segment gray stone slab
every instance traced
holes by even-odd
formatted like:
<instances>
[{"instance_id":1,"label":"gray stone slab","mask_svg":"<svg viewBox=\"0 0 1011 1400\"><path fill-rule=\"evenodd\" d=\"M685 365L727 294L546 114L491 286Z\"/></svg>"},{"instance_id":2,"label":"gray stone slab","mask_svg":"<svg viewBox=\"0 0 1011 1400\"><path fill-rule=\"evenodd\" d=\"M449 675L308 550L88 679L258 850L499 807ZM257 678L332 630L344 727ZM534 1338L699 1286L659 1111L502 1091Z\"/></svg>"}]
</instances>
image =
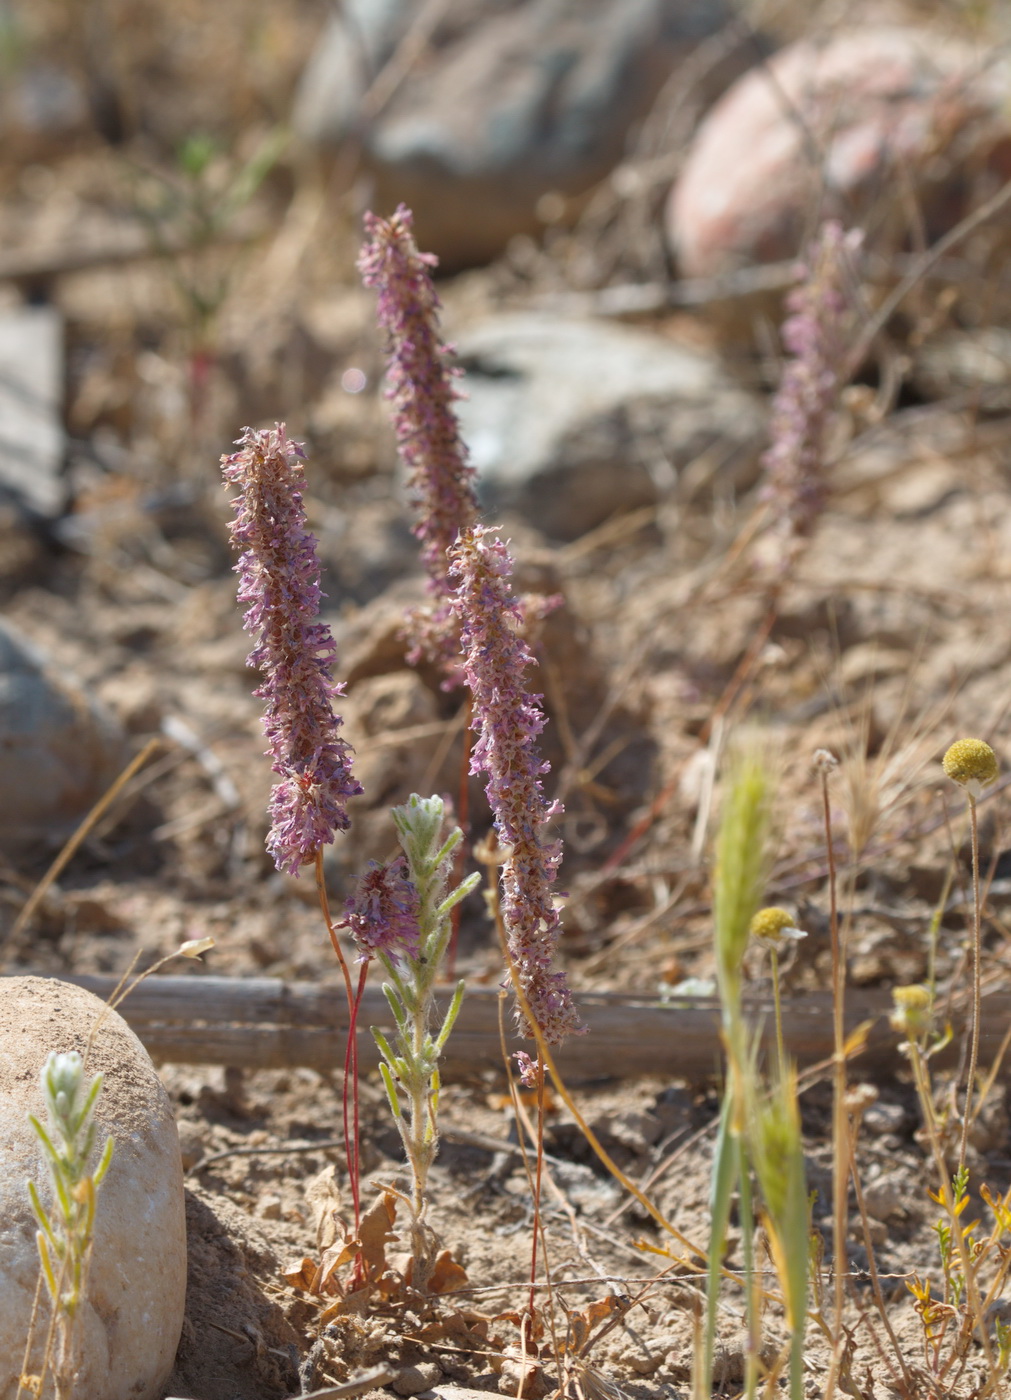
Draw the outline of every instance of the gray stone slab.
<instances>
[{"instance_id":1,"label":"gray stone slab","mask_svg":"<svg viewBox=\"0 0 1011 1400\"><path fill-rule=\"evenodd\" d=\"M61 514L65 500L65 487L61 471L66 446L61 414L64 378L63 321L55 307L21 307L0 313L0 497L12 498L35 515L52 518Z\"/></svg>"},{"instance_id":2,"label":"gray stone slab","mask_svg":"<svg viewBox=\"0 0 1011 1400\"><path fill-rule=\"evenodd\" d=\"M455 348L466 371L456 412L478 477L478 493L488 511L516 510L551 537L572 540L618 512L656 503L662 487L705 452L715 452L738 484L757 458L764 418L757 399L731 382L716 356L683 346L650 332L604 323L531 313L504 313L491 317L461 336Z\"/></svg>"}]
</instances>

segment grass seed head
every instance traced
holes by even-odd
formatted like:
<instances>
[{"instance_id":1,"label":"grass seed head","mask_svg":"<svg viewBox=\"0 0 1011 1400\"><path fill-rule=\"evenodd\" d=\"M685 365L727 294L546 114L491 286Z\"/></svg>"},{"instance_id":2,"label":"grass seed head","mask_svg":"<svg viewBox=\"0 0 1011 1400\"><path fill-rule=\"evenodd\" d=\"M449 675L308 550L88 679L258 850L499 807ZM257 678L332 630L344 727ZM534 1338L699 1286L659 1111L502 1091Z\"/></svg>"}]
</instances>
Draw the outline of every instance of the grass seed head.
<instances>
[{"instance_id":1,"label":"grass seed head","mask_svg":"<svg viewBox=\"0 0 1011 1400\"><path fill-rule=\"evenodd\" d=\"M766 758L758 749L741 749L732 758L716 845L713 890L714 931L718 979L725 1007L736 1005L740 992L741 967L754 917L767 881L771 861L772 781Z\"/></svg>"}]
</instances>

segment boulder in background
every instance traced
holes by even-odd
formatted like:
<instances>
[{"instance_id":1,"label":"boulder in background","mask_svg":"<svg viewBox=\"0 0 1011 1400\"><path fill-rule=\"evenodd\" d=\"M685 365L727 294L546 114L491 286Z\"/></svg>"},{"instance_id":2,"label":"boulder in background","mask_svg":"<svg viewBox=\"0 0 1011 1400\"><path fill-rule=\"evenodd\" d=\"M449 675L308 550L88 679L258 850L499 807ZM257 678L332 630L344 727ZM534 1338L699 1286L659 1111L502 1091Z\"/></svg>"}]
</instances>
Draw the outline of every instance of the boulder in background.
<instances>
[{"instance_id":1,"label":"boulder in background","mask_svg":"<svg viewBox=\"0 0 1011 1400\"><path fill-rule=\"evenodd\" d=\"M687 348L655 334L605 323L523 313L495 316L460 339L457 349L466 372L462 387L466 397L455 406L478 475L478 491L488 512L516 511L551 538L571 541L614 514L654 503L682 469L705 452L718 452L725 472L744 473L755 464L764 418L757 400L730 381L716 357Z\"/></svg>"},{"instance_id":2,"label":"boulder in background","mask_svg":"<svg viewBox=\"0 0 1011 1400\"><path fill-rule=\"evenodd\" d=\"M375 208L387 214L401 200L413 208L418 246L437 254L445 271L480 264L499 254L512 236L539 230L538 203L546 194L580 195L602 178L621 159L632 127L645 116L678 62L731 18L724 0L501 0L488 6L457 0L435 33L428 54L414 66L376 120L362 130L366 163L375 177ZM295 129L308 144L326 147L354 131L368 68L379 68L418 9L395 0L355 0L344 19L333 19L306 71L295 103Z\"/></svg>"},{"instance_id":3,"label":"boulder in background","mask_svg":"<svg viewBox=\"0 0 1011 1400\"><path fill-rule=\"evenodd\" d=\"M65 831L97 801L127 761L123 738L112 717L5 620L0 619L0 842Z\"/></svg>"},{"instance_id":4,"label":"boulder in background","mask_svg":"<svg viewBox=\"0 0 1011 1400\"><path fill-rule=\"evenodd\" d=\"M1011 136L1006 83L997 67L963 44L929 30L888 26L869 26L793 44L737 81L703 120L667 208L667 235L682 276L713 277L755 263L796 257L821 218L829 216L864 226L876 251L909 244L909 193L914 194L928 244L955 225L983 193L990 194L1011 175Z\"/></svg>"}]
</instances>

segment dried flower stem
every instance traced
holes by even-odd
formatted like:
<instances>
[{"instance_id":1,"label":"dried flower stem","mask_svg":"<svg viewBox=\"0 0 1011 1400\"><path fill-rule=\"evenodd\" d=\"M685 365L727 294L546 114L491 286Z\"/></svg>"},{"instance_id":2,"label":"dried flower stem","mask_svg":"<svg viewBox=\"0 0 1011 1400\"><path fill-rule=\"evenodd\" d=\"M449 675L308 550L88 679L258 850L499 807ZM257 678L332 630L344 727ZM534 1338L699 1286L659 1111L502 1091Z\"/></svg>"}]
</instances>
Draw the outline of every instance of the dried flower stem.
<instances>
[{"instance_id":1,"label":"dried flower stem","mask_svg":"<svg viewBox=\"0 0 1011 1400\"><path fill-rule=\"evenodd\" d=\"M908 1393L913 1394L912 1379L903 1352L888 1314L883 1292L871 1233L869 1216L866 1205L856 1154L860 1126L864 1108L858 1105L850 1110L852 1115L849 1137L849 1168L868 1264L868 1272L875 1304L885 1329L904 1384ZM895 1389L899 1389L898 1374L886 1355L885 1359Z\"/></svg>"},{"instance_id":2,"label":"dried flower stem","mask_svg":"<svg viewBox=\"0 0 1011 1400\"><path fill-rule=\"evenodd\" d=\"M981 929L982 903L981 892L978 820L976 799L972 791L967 791L971 839L973 896L972 952L973 966L973 1003L969 1061L959 1147L959 1169L965 1166L969 1128L973 1115L973 1103L978 1062L981 1020L981 960L982 956Z\"/></svg>"},{"instance_id":3,"label":"dried flower stem","mask_svg":"<svg viewBox=\"0 0 1011 1400\"><path fill-rule=\"evenodd\" d=\"M942 763L946 776L964 788L969 808L972 851L973 903L972 946L973 952L973 1009L968 1076L960 1139L959 1170L965 1166L969 1126L971 1121L978 1059L981 1015L982 902L981 898L977 801L985 787L996 780L999 769L997 757L990 745L977 738L963 738L954 742L946 751Z\"/></svg>"},{"instance_id":4,"label":"dried flower stem","mask_svg":"<svg viewBox=\"0 0 1011 1400\"><path fill-rule=\"evenodd\" d=\"M770 967L773 990L777 1053L777 1064L780 1082L785 1082L786 1078L787 1065L783 1033L778 951L774 948L770 950Z\"/></svg>"},{"instance_id":5,"label":"dried flower stem","mask_svg":"<svg viewBox=\"0 0 1011 1400\"><path fill-rule=\"evenodd\" d=\"M846 1106L845 1003L845 965L840 935L835 854L828 777L836 761L828 754L818 764L821 792L829 881L832 964L834 1051L833 1060L833 1263L835 1330L832 1359L826 1389L826 1400L832 1400L840 1368L845 1335L843 1330L844 1290L847 1261L846 1233L850 1151L849 1138L849 1118Z\"/></svg>"}]
</instances>

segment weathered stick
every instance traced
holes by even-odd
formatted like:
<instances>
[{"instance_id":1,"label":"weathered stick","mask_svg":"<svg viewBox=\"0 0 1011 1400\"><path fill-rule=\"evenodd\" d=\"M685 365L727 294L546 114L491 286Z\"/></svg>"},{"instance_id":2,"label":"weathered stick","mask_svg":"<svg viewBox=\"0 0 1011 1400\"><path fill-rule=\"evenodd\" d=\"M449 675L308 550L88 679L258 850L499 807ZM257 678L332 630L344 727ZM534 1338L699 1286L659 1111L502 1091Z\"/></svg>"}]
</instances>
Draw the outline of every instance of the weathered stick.
<instances>
[{"instance_id":1,"label":"weathered stick","mask_svg":"<svg viewBox=\"0 0 1011 1400\"><path fill-rule=\"evenodd\" d=\"M44 282L55 277L133 262L157 259L193 251L201 251L212 246L220 247L251 242L262 233L262 229L249 227L219 231L211 242L196 243L192 237L174 235L165 240L164 246L156 246L147 231L140 227L131 226L123 229L117 236L91 246L76 244L62 244L49 248L24 248L0 253L0 281L27 282Z\"/></svg>"},{"instance_id":2,"label":"weathered stick","mask_svg":"<svg viewBox=\"0 0 1011 1400\"><path fill-rule=\"evenodd\" d=\"M253 1069L303 1066L324 1070L343 1064L348 1009L335 987L261 979L155 976L144 981L126 999L120 1009L156 1061L232 1065ZM579 1007L590 1028L588 1035L570 1038L559 1058L559 1068L572 1080L657 1074L700 1082L719 1070L721 1055L718 1007L713 999L664 1005L643 997L618 994L582 993ZM441 1060L446 1072L456 1075L501 1066L498 990L471 988ZM898 1036L889 1027L890 993L878 990L853 990L847 1002L846 1035L864 1021L872 1022L865 1049L854 1061L854 1072L871 1076L892 1072L904 1063L897 1051ZM784 1002L784 1032L788 1053L803 1066L829 1058L832 1053L831 999L828 993L810 993ZM378 1065L378 1053L367 1028L370 1024L392 1030L390 1010L378 986L367 988L360 1014L359 1056L362 1068ZM1011 1015L1011 994L995 994L984 1000L980 1061L988 1066L996 1056ZM753 1000L748 1013L770 1049L773 1043L771 1001ZM114 977L69 976L64 979L106 998L116 985ZM953 1015L954 1041L934 1064L956 1063L962 1016ZM513 1030L511 1008L503 1012L507 1031ZM1002 1065L1001 1076L1011 1075L1011 1063Z\"/></svg>"}]
</instances>

